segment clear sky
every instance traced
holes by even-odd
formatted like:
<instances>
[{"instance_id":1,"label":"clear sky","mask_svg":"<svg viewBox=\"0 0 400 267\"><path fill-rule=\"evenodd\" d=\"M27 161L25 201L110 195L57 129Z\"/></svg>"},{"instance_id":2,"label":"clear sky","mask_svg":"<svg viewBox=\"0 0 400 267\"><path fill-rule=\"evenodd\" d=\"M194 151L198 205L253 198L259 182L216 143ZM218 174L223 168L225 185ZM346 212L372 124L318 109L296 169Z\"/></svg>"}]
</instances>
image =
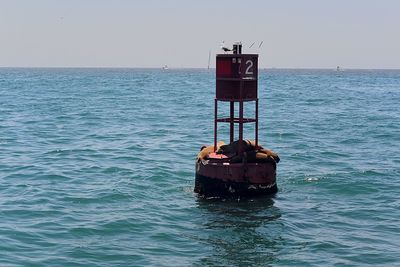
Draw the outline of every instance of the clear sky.
<instances>
[{"instance_id":1,"label":"clear sky","mask_svg":"<svg viewBox=\"0 0 400 267\"><path fill-rule=\"evenodd\" d=\"M394 0L230 0L32 0L0 0L0 67L160 67L166 64L171 67L207 67L209 50L212 54L212 67L222 39L227 44L237 41L243 41L245 52L260 53L260 67L295 68L334 68L338 66L345 68L400 68L400 0ZM248 49L252 42L256 42L252 49ZM262 40L263 44L259 50L258 45Z\"/></svg>"}]
</instances>

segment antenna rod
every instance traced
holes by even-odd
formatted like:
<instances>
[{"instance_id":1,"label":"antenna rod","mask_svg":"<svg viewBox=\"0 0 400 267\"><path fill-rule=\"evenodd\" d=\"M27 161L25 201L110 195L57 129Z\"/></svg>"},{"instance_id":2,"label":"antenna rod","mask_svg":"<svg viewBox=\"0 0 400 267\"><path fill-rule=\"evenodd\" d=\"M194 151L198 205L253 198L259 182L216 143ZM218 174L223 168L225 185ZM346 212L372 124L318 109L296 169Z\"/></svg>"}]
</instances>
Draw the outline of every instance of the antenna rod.
<instances>
[{"instance_id":1,"label":"antenna rod","mask_svg":"<svg viewBox=\"0 0 400 267\"><path fill-rule=\"evenodd\" d=\"M211 50L209 50L209 54L208 63L208 71L210 68L210 62L211 54Z\"/></svg>"}]
</instances>

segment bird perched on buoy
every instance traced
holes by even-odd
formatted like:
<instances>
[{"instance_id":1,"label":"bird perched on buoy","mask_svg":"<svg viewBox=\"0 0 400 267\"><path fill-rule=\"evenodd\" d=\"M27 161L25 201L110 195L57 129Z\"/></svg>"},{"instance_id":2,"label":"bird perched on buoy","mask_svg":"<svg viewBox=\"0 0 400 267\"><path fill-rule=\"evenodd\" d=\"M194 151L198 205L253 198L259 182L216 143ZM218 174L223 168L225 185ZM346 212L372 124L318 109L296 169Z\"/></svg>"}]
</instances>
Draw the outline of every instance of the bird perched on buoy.
<instances>
[{"instance_id":1,"label":"bird perched on buoy","mask_svg":"<svg viewBox=\"0 0 400 267\"><path fill-rule=\"evenodd\" d=\"M232 50L226 47L225 46L224 41L222 41L221 45L221 49L225 52L227 52L232 51Z\"/></svg>"}]
</instances>

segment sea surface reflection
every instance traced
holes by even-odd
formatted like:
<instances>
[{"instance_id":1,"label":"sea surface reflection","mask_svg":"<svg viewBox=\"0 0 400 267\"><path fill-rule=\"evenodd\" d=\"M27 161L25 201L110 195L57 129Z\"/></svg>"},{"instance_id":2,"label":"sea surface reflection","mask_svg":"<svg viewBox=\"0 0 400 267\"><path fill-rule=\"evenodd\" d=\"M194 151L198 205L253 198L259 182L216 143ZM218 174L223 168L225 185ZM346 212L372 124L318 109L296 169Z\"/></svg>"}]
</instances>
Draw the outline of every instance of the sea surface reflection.
<instances>
[{"instance_id":1,"label":"sea surface reflection","mask_svg":"<svg viewBox=\"0 0 400 267\"><path fill-rule=\"evenodd\" d=\"M270 198L258 198L249 200L209 200L199 199L197 202L198 207L201 211L202 219L199 223L198 227L202 230L203 235L201 240L210 247L210 253L197 261L194 266L267 266L277 262L276 253L279 249L282 239L280 234L283 226L279 221L281 214L280 210L274 206L274 201Z\"/></svg>"}]
</instances>

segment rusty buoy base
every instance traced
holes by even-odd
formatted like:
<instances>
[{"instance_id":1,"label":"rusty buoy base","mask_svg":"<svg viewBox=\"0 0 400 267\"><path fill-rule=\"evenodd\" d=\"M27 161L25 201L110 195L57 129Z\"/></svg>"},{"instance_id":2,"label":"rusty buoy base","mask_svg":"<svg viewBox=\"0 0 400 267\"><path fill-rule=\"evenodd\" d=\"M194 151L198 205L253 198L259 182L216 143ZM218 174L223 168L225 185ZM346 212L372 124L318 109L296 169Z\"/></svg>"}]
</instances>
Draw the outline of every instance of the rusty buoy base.
<instances>
[{"instance_id":1,"label":"rusty buoy base","mask_svg":"<svg viewBox=\"0 0 400 267\"><path fill-rule=\"evenodd\" d=\"M271 186L267 185L259 184L252 184L244 182L224 182L218 179L208 177L197 174L196 175L195 187L194 192L199 194L199 196L206 197L235 197L233 198L242 197L252 197L259 196L272 195L278 192L278 189L276 183Z\"/></svg>"},{"instance_id":2,"label":"rusty buoy base","mask_svg":"<svg viewBox=\"0 0 400 267\"><path fill-rule=\"evenodd\" d=\"M271 195L275 194L278 190L276 182L276 162L256 163L250 163L246 164L240 163L223 163L216 161L208 160L206 161L201 161L196 163L196 172L194 192L203 197L247 197Z\"/></svg>"}]
</instances>

